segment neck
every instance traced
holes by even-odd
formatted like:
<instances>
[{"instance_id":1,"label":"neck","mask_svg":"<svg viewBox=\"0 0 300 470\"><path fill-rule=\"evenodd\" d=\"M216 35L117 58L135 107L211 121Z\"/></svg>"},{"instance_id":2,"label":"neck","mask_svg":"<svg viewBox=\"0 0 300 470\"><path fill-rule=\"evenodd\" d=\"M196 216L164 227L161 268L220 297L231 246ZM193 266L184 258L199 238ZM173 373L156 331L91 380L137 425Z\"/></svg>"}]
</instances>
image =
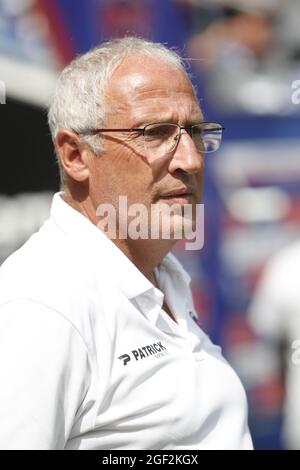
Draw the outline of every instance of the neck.
<instances>
[{"instance_id":1,"label":"neck","mask_svg":"<svg viewBox=\"0 0 300 470\"><path fill-rule=\"evenodd\" d=\"M116 238L110 240L120 249L148 280L154 284L156 283L153 271L161 262L166 255L172 248L176 242L176 240L158 239L141 239L133 240L129 238L125 239ZM90 199L80 200L73 198L70 192L65 192L63 196L64 201L91 221L95 226L99 222L95 209Z\"/></svg>"},{"instance_id":2,"label":"neck","mask_svg":"<svg viewBox=\"0 0 300 470\"><path fill-rule=\"evenodd\" d=\"M172 248L175 242L174 240L150 240L152 239L125 240L115 239L117 240L112 240L116 245L145 276L148 279L154 284L156 284L154 274L154 270L162 261L165 256Z\"/></svg>"}]
</instances>

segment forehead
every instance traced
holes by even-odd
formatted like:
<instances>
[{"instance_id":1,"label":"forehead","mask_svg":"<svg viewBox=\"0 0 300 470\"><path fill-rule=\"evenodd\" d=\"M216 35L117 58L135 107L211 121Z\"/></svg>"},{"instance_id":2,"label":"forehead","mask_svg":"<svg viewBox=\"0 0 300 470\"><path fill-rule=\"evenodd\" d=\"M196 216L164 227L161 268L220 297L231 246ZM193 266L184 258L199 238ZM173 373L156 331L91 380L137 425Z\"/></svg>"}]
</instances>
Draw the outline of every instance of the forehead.
<instances>
[{"instance_id":1,"label":"forehead","mask_svg":"<svg viewBox=\"0 0 300 470\"><path fill-rule=\"evenodd\" d=\"M148 57L139 56L126 58L122 63L114 72L106 90L107 112L108 117L117 121L125 117L131 125L140 122L149 122L152 120L170 118L177 120L201 119L202 115L191 82L185 73L177 68L162 61Z\"/></svg>"}]
</instances>

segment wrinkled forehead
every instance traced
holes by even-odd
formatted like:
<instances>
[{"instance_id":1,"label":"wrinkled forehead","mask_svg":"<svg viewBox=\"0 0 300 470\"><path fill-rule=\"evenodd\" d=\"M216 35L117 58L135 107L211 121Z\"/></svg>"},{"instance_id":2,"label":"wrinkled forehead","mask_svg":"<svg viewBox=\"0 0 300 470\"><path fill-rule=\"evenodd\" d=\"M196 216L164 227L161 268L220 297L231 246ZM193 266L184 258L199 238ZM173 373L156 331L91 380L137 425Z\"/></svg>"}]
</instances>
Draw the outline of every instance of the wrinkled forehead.
<instances>
[{"instance_id":1,"label":"wrinkled forehead","mask_svg":"<svg viewBox=\"0 0 300 470\"><path fill-rule=\"evenodd\" d=\"M129 119L137 117L142 114L154 117L156 113L168 113L181 115L201 115L199 105L191 82L186 73L181 70L174 65L166 63L160 60L144 57L131 57L125 59L119 67L114 72L106 90L107 114L116 113L122 114L127 113Z\"/></svg>"}]
</instances>

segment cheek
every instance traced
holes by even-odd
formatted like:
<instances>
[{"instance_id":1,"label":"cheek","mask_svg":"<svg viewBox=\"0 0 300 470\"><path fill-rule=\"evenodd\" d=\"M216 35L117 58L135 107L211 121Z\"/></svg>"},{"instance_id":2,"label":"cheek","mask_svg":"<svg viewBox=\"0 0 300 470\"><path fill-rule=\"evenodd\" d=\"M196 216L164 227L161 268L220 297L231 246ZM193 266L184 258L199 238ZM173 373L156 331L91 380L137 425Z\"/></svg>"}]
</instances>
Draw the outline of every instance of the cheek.
<instances>
[{"instance_id":1,"label":"cheek","mask_svg":"<svg viewBox=\"0 0 300 470\"><path fill-rule=\"evenodd\" d=\"M98 200L102 201L111 202L115 205L117 203L119 196L127 196L128 204L141 203L148 205L151 201L151 195L153 183L153 178L151 170L147 164L134 155L133 156L123 154L107 155L100 157L93 173L92 184L94 191L96 190L98 194Z\"/></svg>"},{"instance_id":2,"label":"cheek","mask_svg":"<svg viewBox=\"0 0 300 470\"><path fill-rule=\"evenodd\" d=\"M197 192L198 200L197 202L199 203L201 201L202 197L204 182L204 171L201 171L196 177Z\"/></svg>"},{"instance_id":3,"label":"cheek","mask_svg":"<svg viewBox=\"0 0 300 470\"><path fill-rule=\"evenodd\" d=\"M129 204L137 203L141 203L147 206L151 203L152 199L152 191L153 181L151 175L147 171L139 172L132 168L127 170L128 171L122 182L122 186L124 190L124 194L127 194Z\"/></svg>"}]
</instances>

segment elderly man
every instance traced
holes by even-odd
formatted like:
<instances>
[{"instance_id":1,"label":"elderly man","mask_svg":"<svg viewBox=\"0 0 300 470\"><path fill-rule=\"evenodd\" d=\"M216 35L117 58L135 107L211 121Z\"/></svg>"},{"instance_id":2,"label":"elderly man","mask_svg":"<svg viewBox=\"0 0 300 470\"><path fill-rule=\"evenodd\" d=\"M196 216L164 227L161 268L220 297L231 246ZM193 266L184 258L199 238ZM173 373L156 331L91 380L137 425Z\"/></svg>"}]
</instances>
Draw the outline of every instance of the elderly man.
<instances>
[{"instance_id":1,"label":"elderly man","mask_svg":"<svg viewBox=\"0 0 300 470\"><path fill-rule=\"evenodd\" d=\"M221 124L205 122L192 85L178 55L161 45L134 38L125 38L107 43L74 60L61 74L49 111L49 121L62 176L62 191L54 196L50 218L28 242L5 262L0 271L0 353L1 369L0 410L0 448L48 449L250 449L252 445L247 425L247 402L241 383L229 365L194 320L195 313L189 285L189 277L174 256L168 253L176 241L175 229L184 224L184 212L169 213L170 237L165 237L158 222L158 236L135 237L124 231L124 220L132 216L117 209L115 237L104 232L102 207L120 209L120 197L126 197L128 209L137 203L148 209L176 204L182 209L189 204L195 207L201 195L205 152L218 149L222 128Z\"/></svg>"}]
</instances>

